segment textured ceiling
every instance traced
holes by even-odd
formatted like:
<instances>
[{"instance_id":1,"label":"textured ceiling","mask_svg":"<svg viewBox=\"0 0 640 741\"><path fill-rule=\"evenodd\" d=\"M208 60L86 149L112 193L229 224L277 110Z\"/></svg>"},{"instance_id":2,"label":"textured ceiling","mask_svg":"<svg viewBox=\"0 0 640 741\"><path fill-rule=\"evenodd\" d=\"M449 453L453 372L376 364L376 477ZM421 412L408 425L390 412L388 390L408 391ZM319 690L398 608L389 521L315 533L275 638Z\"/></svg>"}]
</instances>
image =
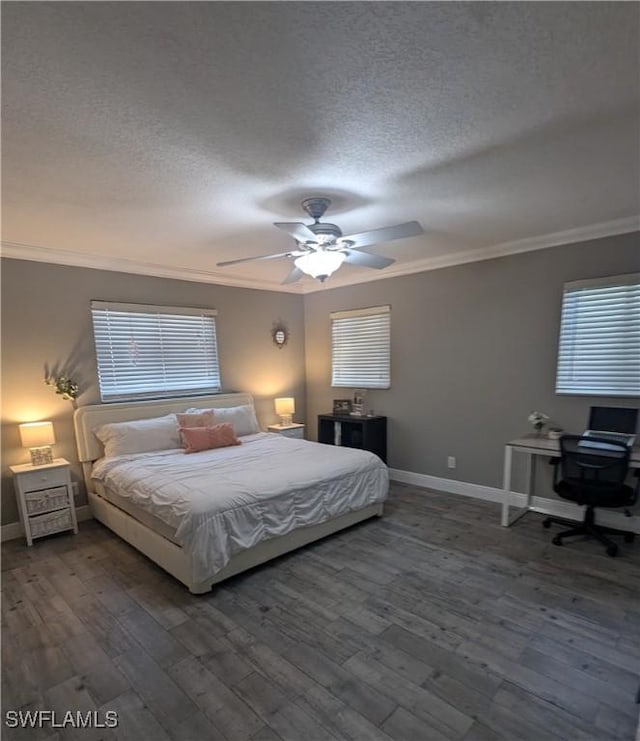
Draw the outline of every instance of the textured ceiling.
<instances>
[{"instance_id":1,"label":"textured ceiling","mask_svg":"<svg viewBox=\"0 0 640 741\"><path fill-rule=\"evenodd\" d=\"M3 3L3 234L5 254L170 274L173 269L203 279L276 287L290 269L287 258L218 269L216 261L288 250L294 242L271 225L275 221L307 220L298 203L306 195L330 195L336 202L326 216L348 233L418 219L425 228L424 236L368 248L372 252L396 258L399 270L472 258L491 248L567 230L622 229L640 209L640 5L636 3L205 2ZM397 266L382 271L344 265L326 286L392 275ZM307 277L293 290L312 290L320 286Z\"/></svg>"}]
</instances>

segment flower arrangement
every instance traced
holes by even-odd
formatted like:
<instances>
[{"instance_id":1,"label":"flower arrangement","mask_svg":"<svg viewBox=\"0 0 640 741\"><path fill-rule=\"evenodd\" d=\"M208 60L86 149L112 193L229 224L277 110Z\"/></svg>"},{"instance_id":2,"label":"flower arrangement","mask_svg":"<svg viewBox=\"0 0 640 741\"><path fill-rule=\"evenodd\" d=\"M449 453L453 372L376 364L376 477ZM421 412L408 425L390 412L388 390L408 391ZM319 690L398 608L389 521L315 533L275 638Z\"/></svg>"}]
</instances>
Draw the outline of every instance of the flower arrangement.
<instances>
[{"instance_id":1,"label":"flower arrangement","mask_svg":"<svg viewBox=\"0 0 640 741\"><path fill-rule=\"evenodd\" d=\"M79 389L78 385L65 376L63 374L62 376L45 378L45 384L49 386L54 386L57 394L61 395L63 399L73 401L79 396Z\"/></svg>"},{"instance_id":2,"label":"flower arrangement","mask_svg":"<svg viewBox=\"0 0 640 741\"><path fill-rule=\"evenodd\" d=\"M528 417L528 421L533 427L536 433L536 434L540 435L542 429L549 420L549 416L541 412L536 411L532 411Z\"/></svg>"}]
</instances>

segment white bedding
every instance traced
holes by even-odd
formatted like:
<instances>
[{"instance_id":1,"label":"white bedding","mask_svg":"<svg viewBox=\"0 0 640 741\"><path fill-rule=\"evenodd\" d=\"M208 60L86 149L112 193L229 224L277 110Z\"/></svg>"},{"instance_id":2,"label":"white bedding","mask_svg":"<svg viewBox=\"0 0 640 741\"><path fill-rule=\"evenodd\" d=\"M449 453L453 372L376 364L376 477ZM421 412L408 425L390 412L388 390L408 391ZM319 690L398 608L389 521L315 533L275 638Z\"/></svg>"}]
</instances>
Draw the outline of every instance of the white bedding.
<instances>
[{"instance_id":1,"label":"white bedding","mask_svg":"<svg viewBox=\"0 0 640 741\"><path fill-rule=\"evenodd\" d=\"M177 449L100 459L94 466L92 476L176 530L177 540L189 554L194 582L204 582L225 566L233 555L269 538L285 534L297 528L317 524L386 499L388 488L388 469L377 456L365 451L319 444L268 433L261 433L242 437L242 445L189 454Z\"/></svg>"}]
</instances>

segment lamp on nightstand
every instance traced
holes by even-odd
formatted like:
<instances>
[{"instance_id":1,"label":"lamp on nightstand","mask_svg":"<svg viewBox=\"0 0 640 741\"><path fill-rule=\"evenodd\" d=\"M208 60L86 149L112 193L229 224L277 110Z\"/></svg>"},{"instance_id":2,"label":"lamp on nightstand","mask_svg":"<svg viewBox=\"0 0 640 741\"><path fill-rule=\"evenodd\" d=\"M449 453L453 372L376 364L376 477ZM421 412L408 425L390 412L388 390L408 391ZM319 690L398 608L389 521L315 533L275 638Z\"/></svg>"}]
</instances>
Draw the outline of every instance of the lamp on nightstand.
<instances>
[{"instance_id":1,"label":"lamp on nightstand","mask_svg":"<svg viewBox=\"0 0 640 741\"><path fill-rule=\"evenodd\" d=\"M293 397L275 398L275 411L278 416L280 416L282 426L291 425L292 423L292 416L295 412L295 401Z\"/></svg>"},{"instance_id":2,"label":"lamp on nightstand","mask_svg":"<svg viewBox=\"0 0 640 741\"><path fill-rule=\"evenodd\" d=\"M51 446L55 441L53 426L50 421L44 421L40 422L36 422L20 424L19 429L21 438L22 446L30 449L31 461L33 466L49 464L53 462L53 456Z\"/></svg>"}]
</instances>

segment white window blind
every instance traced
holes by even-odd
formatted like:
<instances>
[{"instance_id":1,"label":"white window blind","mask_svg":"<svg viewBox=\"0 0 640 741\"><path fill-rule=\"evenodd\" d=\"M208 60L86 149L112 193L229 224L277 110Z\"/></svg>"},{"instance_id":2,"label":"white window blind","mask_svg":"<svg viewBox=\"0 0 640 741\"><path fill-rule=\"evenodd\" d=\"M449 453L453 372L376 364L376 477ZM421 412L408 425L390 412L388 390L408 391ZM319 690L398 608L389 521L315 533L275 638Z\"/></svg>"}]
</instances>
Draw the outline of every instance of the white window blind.
<instances>
[{"instance_id":1,"label":"white window blind","mask_svg":"<svg viewBox=\"0 0 640 741\"><path fill-rule=\"evenodd\" d=\"M390 305L349 311L334 312L330 315L332 327L332 387L367 388L390 388Z\"/></svg>"},{"instance_id":2,"label":"white window blind","mask_svg":"<svg viewBox=\"0 0 640 741\"><path fill-rule=\"evenodd\" d=\"M92 301L91 305L101 397L103 401L109 401L189 395L220 391L220 381L215 322L216 310L169 307Z\"/></svg>"},{"instance_id":3,"label":"white window blind","mask_svg":"<svg viewBox=\"0 0 640 741\"><path fill-rule=\"evenodd\" d=\"M564 290L559 344L556 392L562 394L613 396L640 396L640 273L636 273L588 281L581 281L565 284Z\"/></svg>"}]
</instances>

